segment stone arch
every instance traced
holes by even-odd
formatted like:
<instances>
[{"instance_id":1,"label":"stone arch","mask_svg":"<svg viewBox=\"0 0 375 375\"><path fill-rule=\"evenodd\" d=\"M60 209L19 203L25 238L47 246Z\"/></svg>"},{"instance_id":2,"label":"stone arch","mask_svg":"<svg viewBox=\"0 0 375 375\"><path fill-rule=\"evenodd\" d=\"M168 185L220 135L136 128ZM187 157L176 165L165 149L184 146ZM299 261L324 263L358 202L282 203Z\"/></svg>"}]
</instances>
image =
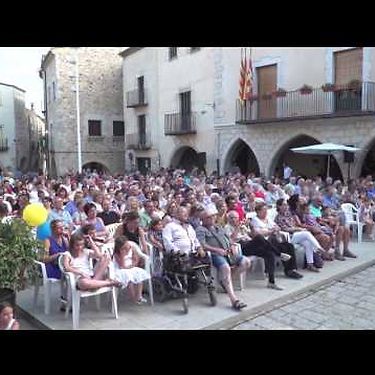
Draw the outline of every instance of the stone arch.
<instances>
[{"instance_id":1,"label":"stone arch","mask_svg":"<svg viewBox=\"0 0 375 375\"><path fill-rule=\"evenodd\" d=\"M375 138L374 136L363 149L360 156L358 157L359 175L365 177L370 174L374 177L375 177Z\"/></svg>"},{"instance_id":2,"label":"stone arch","mask_svg":"<svg viewBox=\"0 0 375 375\"><path fill-rule=\"evenodd\" d=\"M268 176L274 176L283 177L283 162L287 164L293 169L294 175L299 175L307 177L313 177L320 174L324 179L326 177L326 173L328 158L326 155L318 155L298 154L290 151L291 148L323 143L316 138L307 134L299 134L286 141L277 151L271 161ZM335 157L331 157L330 176L334 178L343 180L343 174L339 164Z\"/></svg>"},{"instance_id":3,"label":"stone arch","mask_svg":"<svg viewBox=\"0 0 375 375\"><path fill-rule=\"evenodd\" d=\"M254 172L256 176L259 176L260 172L259 164L254 152L251 148L246 141L241 138L237 138L230 144L228 150L225 155L224 160L224 172L233 171L238 169L244 174Z\"/></svg>"},{"instance_id":4,"label":"stone arch","mask_svg":"<svg viewBox=\"0 0 375 375\"><path fill-rule=\"evenodd\" d=\"M181 146L174 151L171 158L170 163L171 168L176 168L183 169L189 172L195 167L199 167L199 160L198 153L193 147L187 146Z\"/></svg>"},{"instance_id":5,"label":"stone arch","mask_svg":"<svg viewBox=\"0 0 375 375\"><path fill-rule=\"evenodd\" d=\"M102 163L94 161L90 161L92 162L86 162L82 167L82 169L90 169L92 172L94 169L99 173L109 173L109 168Z\"/></svg>"}]
</instances>

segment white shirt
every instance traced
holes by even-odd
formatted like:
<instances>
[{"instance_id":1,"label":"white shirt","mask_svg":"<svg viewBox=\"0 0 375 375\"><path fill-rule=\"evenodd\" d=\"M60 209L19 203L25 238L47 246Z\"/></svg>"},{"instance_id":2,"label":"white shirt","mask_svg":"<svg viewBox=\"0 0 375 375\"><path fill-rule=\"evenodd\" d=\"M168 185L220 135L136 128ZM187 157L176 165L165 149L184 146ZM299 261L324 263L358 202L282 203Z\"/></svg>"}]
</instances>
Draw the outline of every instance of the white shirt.
<instances>
[{"instance_id":1,"label":"white shirt","mask_svg":"<svg viewBox=\"0 0 375 375\"><path fill-rule=\"evenodd\" d=\"M182 225L179 221L173 220L164 227L163 232L163 239L165 248L167 252L176 251L183 253L189 253L195 250L201 246L196 236L196 232L190 224L186 224Z\"/></svg>"},{"instance_id":2,"label":"white shirt","mask_svg":"<svg viewBox=\"0 0 375 375\"><path fill-rule=\"evenodd\" d=\"M85 248L82 253L80 257L75 258L69 253L66 254L71 258L71 266L77 269L89 277L93 276L94 273L91 267L90 260L90 255L93 251L89 249ZM76 276L76 278L80 278L77 275Z\"/></svg>"},{"instance_id":3,"label":"white shirt","mask_svg":"<svg viewBox=\"0 0 375 375\"><path fill-rule=\"evenodd\" d=\"M257 216L253 218L252 219L251 223L255 230L260 229L269 229L269 230L275 227L276 225L272 219L266 218L266 222L265 222L257 217Z\"/></svg>"},{"instance_id":4,"label":"white shirt","mask_svg":"<svg viewBox=\"0 0 375 375\"><path fill-rule=\"evenodd\" d=\"M289 166L286 166L284 169L284 179L289 179L293 171Z\"/></svg>"}]
</instances>

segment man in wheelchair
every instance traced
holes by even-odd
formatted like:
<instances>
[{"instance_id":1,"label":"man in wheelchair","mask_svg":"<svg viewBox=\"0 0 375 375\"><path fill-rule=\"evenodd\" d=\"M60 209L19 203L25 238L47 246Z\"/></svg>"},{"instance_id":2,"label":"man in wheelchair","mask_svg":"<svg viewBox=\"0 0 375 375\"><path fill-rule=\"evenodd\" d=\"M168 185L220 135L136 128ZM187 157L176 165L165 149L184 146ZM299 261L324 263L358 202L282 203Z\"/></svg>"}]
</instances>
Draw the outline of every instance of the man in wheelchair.
<instances>
[{"instance_id":1,"label":"man in wheelchair","mask_svg":"<svg viewBox=\"0 0 375 375\"><path fill-rule=\"evenodd\" d=\"M176 218L171 222L167 224L163 230L163 239L166 252L163 258L163 267L165 272L180 275L188 275L188 293L194 293L198 288L198 281L196 275L201 270L205 271L206 275L210 280L210 259L208 254L202 248L196 236L195 230L188 222L188 210L184 207L180 207L177 212Z\"/></svg>"}]
</instances>

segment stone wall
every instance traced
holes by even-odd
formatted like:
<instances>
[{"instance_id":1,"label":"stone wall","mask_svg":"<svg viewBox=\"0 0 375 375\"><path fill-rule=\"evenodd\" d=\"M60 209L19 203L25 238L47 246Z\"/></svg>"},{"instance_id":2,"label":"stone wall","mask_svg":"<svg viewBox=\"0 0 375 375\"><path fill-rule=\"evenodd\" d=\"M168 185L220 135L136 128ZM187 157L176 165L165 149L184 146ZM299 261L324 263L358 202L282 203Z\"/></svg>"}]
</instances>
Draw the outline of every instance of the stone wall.
<instances>
[{"instance_id":1,"label":"stone wall","mask_svg":"<svg viewBox=\"0 0 375 375\"><path fill-rule=\"evenodd\" d=\"M124 172L124 138L113 137L113 121L123 121L122 72L122 58L118 55L121 49L116 47L108 48L80 47L78 51L79 68L80 100L82 165L92 162L100 163L112 173ZM56 173L60 175L78 169L77 144L77 115L76 108L75 75L76 48L53 48L54 59L51 59L47 69L47 84L52 87L54 79L56 88L56 100L52 99L48 105L48 117L49 125L53 127L50 131L54 158L56 165ZM100 120L102 133L101 137L88 137L88 120Z\"/></svg>"},{"instance_id":2,"label":"stone wall","mask_svg":"<svg viewBox=\"0 0 375 375\"><path fill-rule=\"evenodd\" d=\"M239 138L246 142L254 153L257 159L261 172L267 176L271 176L282 153L288 149L288 145L294 140L300 136L306 135L315 139L321 143L331 142L341 144L350 144L362 149L355 156L355 161L351 167L351 176L356 177L360 175L362 166L368 150L375 138L375 120L374 116L354 116L350 117L324 118L312 120L284 121L258 124L217 127L216 131L220 134L220 144L221 166L227 165L227 159L232 147ZM348 165L344 162L342 153L338 153L336 158L344 178L346 178Z\"/></svg>"}]
</instances>

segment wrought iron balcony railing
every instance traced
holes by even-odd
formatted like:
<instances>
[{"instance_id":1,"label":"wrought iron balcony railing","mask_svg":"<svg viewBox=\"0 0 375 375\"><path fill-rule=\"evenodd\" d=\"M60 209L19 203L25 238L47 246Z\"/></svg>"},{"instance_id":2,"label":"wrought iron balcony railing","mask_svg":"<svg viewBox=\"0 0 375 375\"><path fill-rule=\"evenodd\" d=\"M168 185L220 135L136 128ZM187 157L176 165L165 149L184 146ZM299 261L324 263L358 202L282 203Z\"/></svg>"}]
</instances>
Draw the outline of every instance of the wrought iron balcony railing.
<instances>
[{"instance_id":1,"label":"wrought iron balcony railing","mask_svg":"<svg viewBox=\"0 0 375 375\"><path fill-rule=\"evenodd\" d=\"M285 91L279 91L267 94L261 97L255 96L251 99L244 101L237 100L236 111L236 122L242 124L247 124L261 122L268 122L284 120L309 118L316 116L327 117L346 116L375 113L375 82L363 82L356 86L330 86L305 90Z\"/></svg>"},{"instance_id":2,"label":"wrought iron balcony railing","mask_svg":"<svg viewBox=\"0 0 375 375\"><path fill-rule=\"evenodd\" d=\"M135 90L129 91L126 93L127 101L127 106L128 108L132 108L144 106L148 105L147 95L147 91L145 90L141 90L137 89Z\"/></svg>"},{"instance_id":3,"label":"wrought iron balcony railing","mask_svg":"<svg viewBox=\"0 0 375 375\"><path fill-rule=\"evenodd\" d=\"M196 113L190 112L192 113L185 114L179 113L165 114L164 129L165 135L177 135L192 134L196 134Z\"/></svg>"},{"instance_id":4,"label":"wrought iron balcony railing","mask_svg":"<svg viewBox=\"0 0 375 375\"><path fill-rule=\"evenodd\" d=\"M126 134L126 147L131 149L142 150L146 150L151 148L152 147L151 138L150 134L146 133L134 133L130 134Z\"/></svg>"},{"instance_id":5,"label":"wrought iron balcony railing","mask_svg":"<svg viewBox=\"0 0 375 375\"><path fill-rule=\"evenodd\" d=\"M9 148L8 143L8 139L6 138L0 138L0 152L3 152L8 150Z\"/></svg>"}]
</instances>

